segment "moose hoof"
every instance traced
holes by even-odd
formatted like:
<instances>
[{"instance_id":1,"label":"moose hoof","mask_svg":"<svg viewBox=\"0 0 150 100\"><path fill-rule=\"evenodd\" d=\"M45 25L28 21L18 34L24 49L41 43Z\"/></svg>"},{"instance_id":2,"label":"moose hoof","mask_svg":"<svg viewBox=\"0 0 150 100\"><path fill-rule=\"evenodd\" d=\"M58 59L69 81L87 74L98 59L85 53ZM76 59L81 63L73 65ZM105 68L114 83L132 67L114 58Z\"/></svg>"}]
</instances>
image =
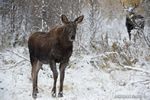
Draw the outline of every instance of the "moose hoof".
<instances>
[{"instance_id":1,"label":"moose hoof","mask_svg":"<svg viewBox=\"0 0 150 100\"><path fill-rule=\"evenodd\" d=\"M61 91L58 95L58 97L63 97L63 93Z\"/></svg>"},{"instance_id":2,"label":"moose hoof","mask_svg":"<svg viewBox=\"0 0 150 100\"><path fill-rule=\"evenodd\" d=\"M36 87L36 92L39 93L38 89Z\"/></svg>"},{"instance_id":3,"label":"moose hoof","mask_svg":"<svg viewBox=\"0 0 150 100\"><path fill-rule=\"evenodd\" d=\"M56 93L52 92L52 97L56 97Z\"/></svg>"},{"instance_id":4,"label":"moose hoof","mask_svg":"<svg viewBox=\"0 0 150 100\"><path fill-rule=\"evenodd\" d=\"M38 98L37 97L37 94L36 93L32 93L33 100L34 99Z\"/></svg>"}]
</instances>

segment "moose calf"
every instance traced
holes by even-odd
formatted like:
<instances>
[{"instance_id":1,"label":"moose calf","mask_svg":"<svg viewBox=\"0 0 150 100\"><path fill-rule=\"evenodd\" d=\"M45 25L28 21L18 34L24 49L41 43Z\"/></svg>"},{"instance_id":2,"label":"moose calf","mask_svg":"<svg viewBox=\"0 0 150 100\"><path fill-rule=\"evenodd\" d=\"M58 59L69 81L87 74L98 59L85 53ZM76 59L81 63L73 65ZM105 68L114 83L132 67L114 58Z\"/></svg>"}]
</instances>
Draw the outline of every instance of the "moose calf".
<instances>
[{"instance_id":1,"label":"moose calf","mask_svg":"<svg viewBox=\"0 0 150 100\"><path fill-rule=\"evenodd\" d=\"M63 84L65 73L65 69L68 64L69 59L72 54L73 48L73 42L75 39L76 32L77 26L78 23L82 22L82 21L84 17L83 15L77 18L73 21L68 21L68 19L64 14L63 16L62 14L61 19L64 24L59 26L52 29L48 32L37 32L33 34L29 37L28 44L29 51L30 55L30 61L32 66L32 70L31 74L32 78L33 90L32 96L35 100L37 98L38 88L37 81L38 83L38 73L43 63L44 64L49 64L51 69L53 73L54 80L54 84L52 90L52 96L55 97L56 95L56 85L58 74L56 66L56 63L60 63L59 69L60 71L60 87L58 95L60 97L64 96L63 95Z\"/></svg>"}]
</instances>

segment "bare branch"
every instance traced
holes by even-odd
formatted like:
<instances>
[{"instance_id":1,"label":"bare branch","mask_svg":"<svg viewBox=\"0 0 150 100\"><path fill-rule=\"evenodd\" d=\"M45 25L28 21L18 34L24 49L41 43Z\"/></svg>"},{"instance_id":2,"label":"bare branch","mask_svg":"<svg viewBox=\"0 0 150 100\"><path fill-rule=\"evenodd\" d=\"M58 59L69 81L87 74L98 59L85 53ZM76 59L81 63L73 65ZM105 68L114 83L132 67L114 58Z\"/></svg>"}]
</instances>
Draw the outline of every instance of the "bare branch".
<instances>
[{"instance_id":1,"label":"bare branch","mask_svg":"<svg viewBox=\"0 0 150 100\"><path fill-rule=\"evenodd\" d=\"M141 27L134 21L132 21L134 25L134 26L138 27L134 29L136 29L142 33L144 38L144 39L149 47L150 47L150 39L149 41L148 37L145 36L143 29L141 29Z\"/></svg>"},{"instance_id":2,"label":"bare branch","mask_svg":"<svg viewBox=\"0 0 150 100\"><path fill-rule=\"evenodd\" d=\"M21 61L13 65L12 64L10 65L4 66L8 68L4 68L0 70L6 70L11 69L15 67L19 64L25 61L28 61L24 59L24 60Z\"/></svg>"},{"instance_id":3,"label":"bare branch","mask_svg":"<svg viewBox=\"0 0 150 100\"><path fill-rule=\"evenodd\" d=\"M140 71L145 73L150 74L150 72L146 70L139 68L128 66L122 66L126 69L135 70L136 71Z\"/></svg>"},{"instance_id":4,"label":"bare branch","mask_svg":"<svg viewBox=\"0 0 150 100\"><path fill-rule=\"evenodd\" d=\"M19 54L9 50L5 50L12 53L18 56L19 57L24 59L25 60L30 62L31 61L21 55L19 55Z\"/></svg>"},{"instance_id":5,"label":"bare branch","mask_svg":"<svg viewBox=\"0 0 150 100\"><path fill-rule=\"evenodd\" d=\"M12 65L13 64L5 66L6 67L8 68L4 68L1 70L5 70L10 69L15 67L19 64L25 61L31 62L29 60L21 55L19 55L19 54L14 52L10 50L5 50L9 52L10 52L23 59L23 60L20 61Z\"/></svg>"}]
</instances>

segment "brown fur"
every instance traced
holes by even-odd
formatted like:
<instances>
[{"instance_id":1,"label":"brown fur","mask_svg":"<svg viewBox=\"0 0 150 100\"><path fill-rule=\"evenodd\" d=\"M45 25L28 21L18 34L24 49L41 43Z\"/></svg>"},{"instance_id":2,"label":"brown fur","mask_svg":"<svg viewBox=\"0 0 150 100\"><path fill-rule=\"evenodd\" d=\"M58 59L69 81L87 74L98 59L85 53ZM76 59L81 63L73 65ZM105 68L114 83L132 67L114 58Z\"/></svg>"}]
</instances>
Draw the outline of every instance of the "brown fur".
<instances>
[{"instance_id":1,"label":"brown fur","mask_svg":"<svg viewBox=\"0 0 150 100\"><path fill-rule=\"evenodd\" d=\"M59 95L57 96L62 97L63 95L63 87L64 75L65 69L68 64L69 59L72 54L73 44L73 40L75 39L76 29L77 24L81 22L83 20L84 16L81 16L76 19L74 20L76 21L68 21L67 17L64 15L61 16L63 24L65 25L61 25L52 29L48 32L37 32L33 34L29 37L28 44L29 51L30 55L30 59L32 67L32 72L31 72L33 84L33 91L32 95L34 99L36 99L38 91L37 83L38 79L38 73L43 63L44 64L50 64L51 69L53 73L54 79L54 85L52 91L52 96L56 97L56 85L58 74L56 66L56 63L60 63L59 69L60 71L60 84Z\"/></svg>"}]
</instances>

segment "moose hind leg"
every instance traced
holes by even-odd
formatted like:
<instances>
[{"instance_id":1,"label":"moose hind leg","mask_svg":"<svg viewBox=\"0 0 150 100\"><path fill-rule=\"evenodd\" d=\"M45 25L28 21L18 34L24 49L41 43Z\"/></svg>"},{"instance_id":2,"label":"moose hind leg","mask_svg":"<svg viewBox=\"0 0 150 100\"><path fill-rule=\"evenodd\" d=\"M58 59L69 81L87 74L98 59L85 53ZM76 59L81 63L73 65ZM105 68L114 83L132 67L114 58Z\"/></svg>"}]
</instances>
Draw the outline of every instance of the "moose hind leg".
<instances>
[{"instance_id":1,"label":"moose hind leg","mask_svg":"<svg viewBox=\"0 0 150 100\"><path fill-rule=\"evenodd\" d=\"M41 69L42 64L38 61L37 60L33 63L32 64L32 74L31 72L32 77L32 81L33 89L32 96L35 100L37 98L38 88L37 84L38 78L38 74L40 67Z\"/></svg>"},{"instance_id":2,"label":"moose hind leg","mask_svg":"<svg viewBox=\"0 0 150 100\"><path fill-rule=\"evenodd\" d=\"M51 69L53 73L54 80L54 84L52 90L52 96L55 97L56 97L56 86L58 74L56 67L56 62L55 61L51 61L50 64Z\"/></svg>"},{"instance_id":3,"label":"moose hind leg","mask_svg":"<svg viewBox=\"0 0 150 100\"><path fill-rule=\"evenodd\" d=\"M65 69L68 64L68 60L67 62L61 63L59 67L60 73L60 87L58 97L63 97L63 85L65 74Z\"/></svg>"}]
</instances>

